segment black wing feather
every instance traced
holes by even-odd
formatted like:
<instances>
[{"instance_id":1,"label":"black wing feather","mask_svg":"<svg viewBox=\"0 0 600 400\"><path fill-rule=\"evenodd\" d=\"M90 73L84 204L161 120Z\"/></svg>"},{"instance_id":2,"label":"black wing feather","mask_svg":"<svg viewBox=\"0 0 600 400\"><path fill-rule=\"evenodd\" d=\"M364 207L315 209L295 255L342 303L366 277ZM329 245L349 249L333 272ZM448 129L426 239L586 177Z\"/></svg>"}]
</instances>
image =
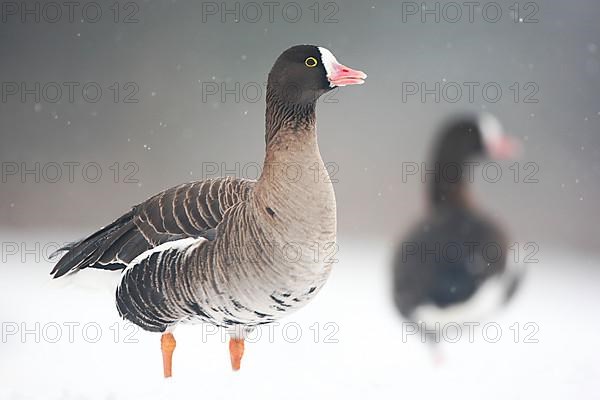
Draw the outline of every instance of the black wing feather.
<instances>
[{"instance_id":1,"label":"black wing feather","mask_svg":"<svg viewBox=\"0 0 600 400\"><path fill-rule=\"evenodd\" d=\"M84 239L61 248L57 252L67 251L58 262L51 272L54 279L87 267L112 270L125 268L127 264L145 251L166 242L191 237L204 237L212 241L217 233L216 227L221 221L226 210L238 202L248 198L255 181L227 177L183 184L164 191L143 202L110 224Z\"/></svg>"}]
</instances>

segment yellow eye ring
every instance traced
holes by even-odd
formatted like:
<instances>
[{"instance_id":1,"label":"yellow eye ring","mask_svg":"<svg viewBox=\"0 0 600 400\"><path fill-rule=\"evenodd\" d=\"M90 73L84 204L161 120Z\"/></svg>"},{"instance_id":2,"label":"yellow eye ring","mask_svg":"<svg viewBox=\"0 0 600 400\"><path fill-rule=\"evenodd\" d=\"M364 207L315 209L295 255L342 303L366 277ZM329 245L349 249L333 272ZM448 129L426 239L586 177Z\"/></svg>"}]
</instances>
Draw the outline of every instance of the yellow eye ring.
<instances>
[{"instance_id":1,"label":"yellow eye ring","mask_svg":"<svg viewBox=\"0 0 600 400\"><path fill-rule=\"evenodd\" d=\"M318 62L316 58L312 57L308 57L305 61L305 65L310 68L316 67L318 64Z\"/></svg>"}]
</instances>

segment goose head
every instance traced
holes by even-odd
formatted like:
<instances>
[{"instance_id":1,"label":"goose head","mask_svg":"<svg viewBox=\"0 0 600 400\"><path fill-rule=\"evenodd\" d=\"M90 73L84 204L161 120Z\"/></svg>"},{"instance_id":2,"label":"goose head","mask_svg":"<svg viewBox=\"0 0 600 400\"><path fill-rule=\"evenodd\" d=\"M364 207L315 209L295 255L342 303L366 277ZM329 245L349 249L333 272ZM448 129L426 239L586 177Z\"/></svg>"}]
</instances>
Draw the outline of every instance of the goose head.
<instances>
[{"instance_id":1,"label":"goose head","mask_svg":"<svg viewBox=\"0 0 600 400\"><path fill-rule=\"evenodd\" d=\"M517 139L506 134L498 119L491 114L486 113L479 116L477 120L477 127L482 145L483 151L489 158L498 160L501 159L511 159L516 157L521 151L521 144Z\"/></svg>"},{"instance_id":2,"label":"goose head","mask_svg":"<svg viewBox=\"0 0 600 400\"><path fill-rule=\"evenodd\" d=\"M337 87L362 84L367 76L364 72L347 67L338 62L335 56L327 48L311 45L296 45L284 51L275 62L269 74L268 81L268 90L284 102L294 104L306 104L314 102L323 94Z\"/></svg>"},{"instance_id":3,"label":"goose head","mask_svg":"<svg viewBox=\"0 0 600 400\"><path fill-rule=\"evenodd\" d=\"M497 118L488 113L475 116L464 116L453 119L444 126L440 134L436 155L436 161L444 163L451 162L459 163L472 158L482 157L497 160L510 159L516 157L520 151L520 144L518 140L506 134Z\"/></svg>"}]
</instances>

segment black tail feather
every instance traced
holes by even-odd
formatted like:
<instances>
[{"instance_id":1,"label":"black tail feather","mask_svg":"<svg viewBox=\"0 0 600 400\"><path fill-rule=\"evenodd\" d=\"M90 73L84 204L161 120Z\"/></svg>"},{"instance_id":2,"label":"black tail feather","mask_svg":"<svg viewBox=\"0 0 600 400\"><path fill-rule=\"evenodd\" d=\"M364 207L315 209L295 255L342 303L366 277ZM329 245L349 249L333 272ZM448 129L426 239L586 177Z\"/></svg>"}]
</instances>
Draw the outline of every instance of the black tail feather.
<instances>
[{"instance_id":1,"label":"black tail feather","mask_svg":"<svg viewBox=\"0 0 600 400\"><path fill-rule=\"evenodd\" d=\"M82 239L78 241L71 242L56 250L50 254L49 259L53 259L55 258L61 253L65 251L69 251L84 240L86 239Z\"/></svg>"},{"instance_id":2,"label":"black tail feather","mask_svg":"<svg viewBox=\"0 0 600 400\"><path fill-rule=\"evenodd\" d=\"M67 251L58 262L50 273L54 278L58 278L66 274L75 272L81 269L94 265L111 246L125 234L131 230L136 228L133 222L133 210L120 217L120 218L84 239L77 242L70 243L64 246L52 254L51 258L62 252ZM107 269L116 269L107 266ZM95 266L101 268L103 266Z\"/></svg>"}]
</instances>

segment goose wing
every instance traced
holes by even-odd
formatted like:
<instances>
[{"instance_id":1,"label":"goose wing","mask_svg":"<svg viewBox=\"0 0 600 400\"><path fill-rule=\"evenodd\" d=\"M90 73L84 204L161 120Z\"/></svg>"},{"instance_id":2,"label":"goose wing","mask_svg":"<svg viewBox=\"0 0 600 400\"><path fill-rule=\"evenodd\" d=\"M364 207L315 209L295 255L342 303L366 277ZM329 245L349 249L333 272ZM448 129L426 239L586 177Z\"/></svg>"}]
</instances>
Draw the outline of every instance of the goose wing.
<instances>
[{"instance_id":1,"label":"goose wing","mask_svg":"<svg viewBox=\"0 0 600 400\"><path fill-rule=\"evenodd\" d=\"M213 240L217 227L221 221L226 210L241 201L248 199L256 181L226 177L187 183L168 189L135 206L126 214L84 239L64 246L59 252L66 251L50 273L56 278L87 267L112 270L123 269L138 256L148 250L167 242L188 238L202 237L208 240Z\"/></svg>"},{"instance_id":2,"label":"goose wing","mask_svg":"<svg viewBox=\"0 0 600 400\"><path fill-rule=\"evenodd\" d=\"M471 298L490 278L501 275L505 271L507 246L505 236L486 219L469 210L458 210L449 208L437 211L416 226L408 237L397 250L394 262L394 293L396 304L404 316L409 318L416 307L423 304L431 303L440 308L462 303Z\"/></svg>"}]
</instances>

